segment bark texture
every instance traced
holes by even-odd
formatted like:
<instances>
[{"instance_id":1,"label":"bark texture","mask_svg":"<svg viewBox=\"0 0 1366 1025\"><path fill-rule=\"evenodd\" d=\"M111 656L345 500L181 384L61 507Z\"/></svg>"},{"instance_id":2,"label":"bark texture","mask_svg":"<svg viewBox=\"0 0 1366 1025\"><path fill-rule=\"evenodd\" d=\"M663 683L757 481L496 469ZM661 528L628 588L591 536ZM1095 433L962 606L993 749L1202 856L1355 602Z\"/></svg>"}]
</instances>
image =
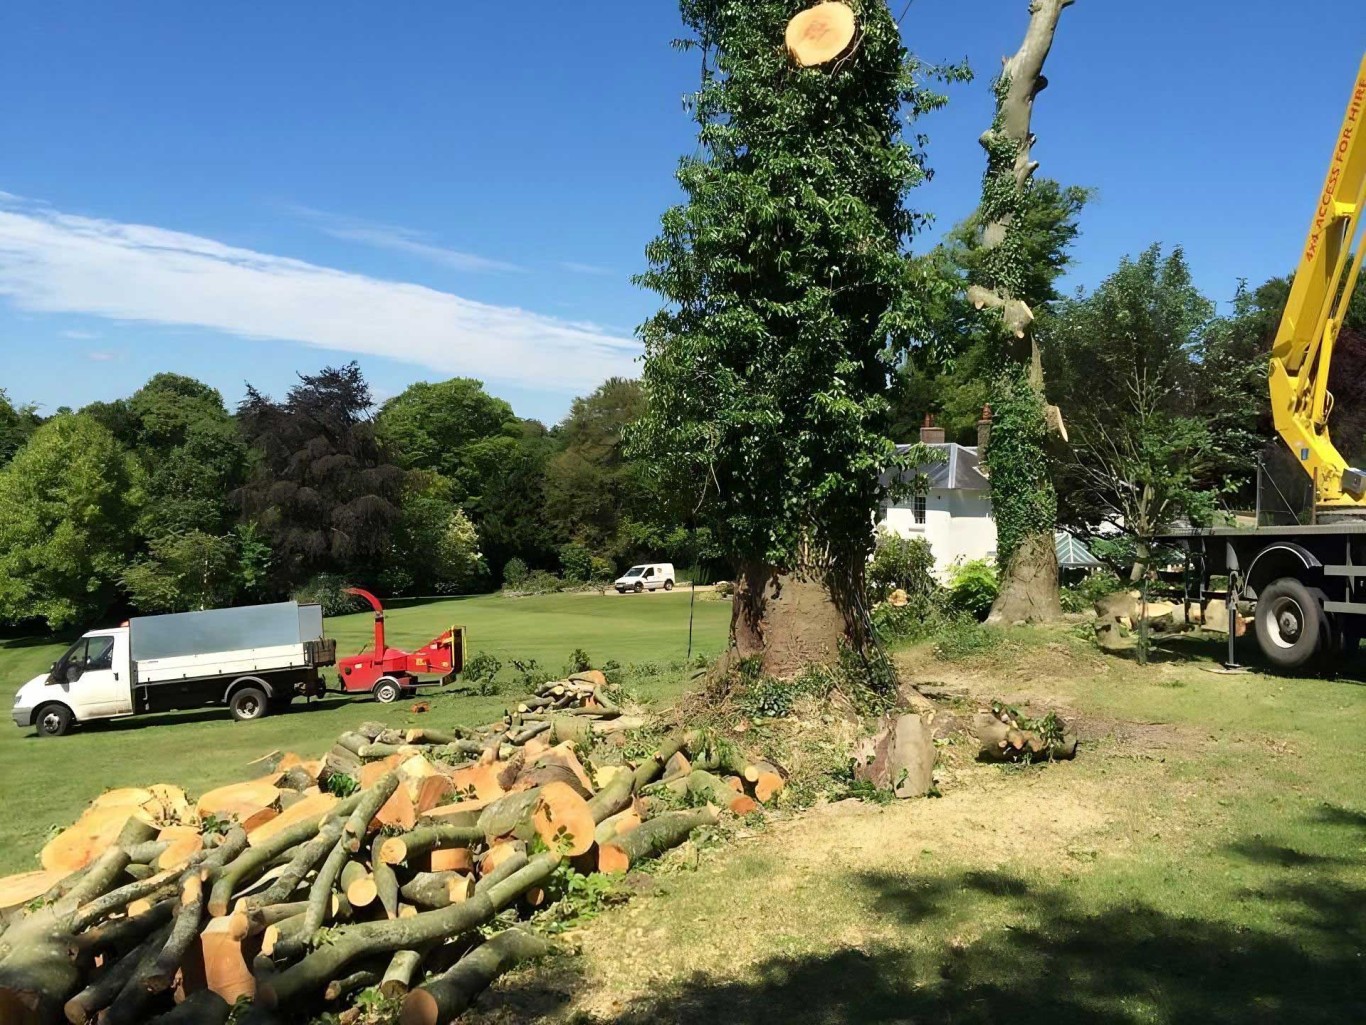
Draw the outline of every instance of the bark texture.
<instances>
[{"instance_id":1,"label":"bark texture","mask_svg":"<svg viewBox=\"0 0 1366 1025\"><path fill-rule=\"evenodd\" d=\"M732 655L738 659L760 658L764 674L787 678L813 663L829 665L837 661L841 643L853 640L853 609L842 606L838 596L812 573L784 573L765 562L748 562L743 564L735 582L731 625Z\"/></svg>"}]
</instances>

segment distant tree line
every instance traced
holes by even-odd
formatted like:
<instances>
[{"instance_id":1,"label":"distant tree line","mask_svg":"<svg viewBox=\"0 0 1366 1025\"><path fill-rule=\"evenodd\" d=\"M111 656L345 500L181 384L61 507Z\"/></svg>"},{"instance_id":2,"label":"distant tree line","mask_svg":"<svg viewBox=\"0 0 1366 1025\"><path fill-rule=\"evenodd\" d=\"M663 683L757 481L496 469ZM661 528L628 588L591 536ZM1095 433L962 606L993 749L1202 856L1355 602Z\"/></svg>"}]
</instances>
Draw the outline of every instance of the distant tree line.
<instances>
[{"instance_id":1,"label":"distant tree line","mask_svg":"<svg viewBox=\"0 0 1366 1025\"><path fill-rule=\"evenodd\" d=\"M159 373L130 397L42 417L33 406L17 406L0 390L0 624L59 629L122 614L178 611L299 596L328 598L348 583L367 586L386 596L485 591L499 587L509 564L519 580L536 571L572 583L609 579L635 559L666 558L687 567L708 556L707 538L623 451L622 430L641 415L645 401L639 381L614 379L575 401L565 420L551 428L517 414L472 378L415 384L377 408L359 367L354 363L303 376L281 401L252 388L233 412L215 389L186 376Z\"/></svg>"}]
</instances>

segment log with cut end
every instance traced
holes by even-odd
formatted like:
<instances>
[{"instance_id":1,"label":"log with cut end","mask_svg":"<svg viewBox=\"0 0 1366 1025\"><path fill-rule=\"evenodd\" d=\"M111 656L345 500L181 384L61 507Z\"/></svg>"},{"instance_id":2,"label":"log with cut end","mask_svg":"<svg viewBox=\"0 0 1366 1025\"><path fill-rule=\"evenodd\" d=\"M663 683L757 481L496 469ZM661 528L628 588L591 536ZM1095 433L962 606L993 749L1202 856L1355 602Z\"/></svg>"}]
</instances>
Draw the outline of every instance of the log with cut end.
<instances>
[{"instance_id":1,"label":"log with cut end","mask_svg":"<svg viewBox=\"0 0 1366 1025\"><path fill-rule=\"evenodd\" d=\"M753 785L756 799L761 803L767 803L785 787L785 779L780 769L772 763L761 760L746 766L744 778Z\"/></svg>"},{"instance_id":2,"label":"log with cut end","mask_svg":"<svg viewBox=\"0 0 1366 1025\"><path fill-rule=\"evenodd\" d=\"M444 1025L461 1015L498 976L520 962L544 956L549 948L545 941L515 927L501 933L467 954L448 971L428 981L405 996L400 1014L400 1025Z\"/></svg>"},{"instance_id":3,"label":"log with cut end","mask_svg":"<svg viewBox=\"0 0 1366 1025\"><path fill-rule=\"evenodd\" d=\"M532 790L512 793L494 802L482 811L477 822L478 827L490 841L503 837L516 835L521 839L529 839L535 832L531 819L540 800L540 788Z\"/></svg>"},{"instance_id":4,"label":"log with cut end","mask_svg":"<svg viewBox=\"0 0 1366 1025\"><path fill-rule=\"evenodd\" d=\"M839 2L822 2L796 15L789 22L785 32L785 43L790 54L799 65L806 67L822 65L834 60L849 50L855 39L857 23L851 7Z\"/></svg>"},{"instance_id":5,"label":"log with cut end","mask_svg":"<svg viewBox=\"0 0 1366 1025\"><path fill-rule=\"evenodd\" d=\"M262 933L269 927L294 916L303 914L307 909L307 901L297 901L288 903L255 908L240 906L229 916L231 923L229 931L233 939L240 940Z\"/></svg>"},{"instance_id":6,"label":"log with cut end","mask_svg":"<svg viewBox=\"0 0 1366 1025\"><path fill-rule=\"evenodd\" d=\"M443 909L400 918L349 925L334 930L329 942L318 947L298 962L264 983L257 995L257 1001L267 1008L287 1005L318 990L358 958L413 948L474 929L493 919L500 911L514 903L528 888L545 885L561 861L554 854L542 854L530 860L524 868L487 890L479 891L469 900Z\"/></svg>"},{"instance_id":7,"label":"log with cut end","mask_svg":"<svg viewBox=\"0 0 1366 1025\"><path fill-rule=\"evenodd\" d=\"M181 881L180 905L176 910L173 927L161 949L142 978L145 988L152 993L162 992L170 988L185 955L199 934L204 907L204 886L201 872L193 869L186 871Z\"/></svg>"},{"instance_id":8,"label":"log with cut end","mask_svg":"<svg viewBox=\"0 0 1366 1025\"><path fill-rule=\"evenodd\" d=\"M431 850L429 857L429 869L435 872L446 871L471 872L475 864L474 856L467 847L451 847Z\"/></svg>"},{"instance_id":9,"label":"log with cut end","mask_svg":"<svg viewBox=\"0 0 1366 1025\"><path fill-rule=\"evenodd\" d=\"M686 792L699 801L719 806L739 815L746 815L758 808L756 802L743 793L738 793L721 778L703 770L695 770L686 777Z\"/></svg>"},{"instance_id":10,"label":"log with cut end","mask_svg":"<svg viewBox=\"0 0 1366 1025\"><path fill-rule=\"evenodd\" d=\"M139 807L115 806L90 809L69 828L61 832L44 846L40 854L40 863L43 869L55 872L72 873L86 867L113 845L126 846L153 839L158 832L149 815Z\"/></svg>"},{"instance_id":11,"label":"log with cut end","mask_svg":"<svg viewBox=\"0 0 1366 1025\"><path fill-rule=\"evenodd\" d=\"M619 835L599 849L599 871L606 873L624 873L641 860L658 855L682 843L695 828L715 824L720 820L716 808L709 807L690 811L666 812L647 821L628 833Z\"/></svg>"},{"instance_id":12,"label":"log with cut end","mask_svg":"<svg viewBox=\"0 0 1366 1025\"><path fill-rule=\"evenodd\" d=\"M1079 742L1075 735L1066 734L1059 740L1051 742L1036 732L1019 730L988 713L979 713L974 720L974 730L980 743L979 760L995 762L1021 761L1027 759L1061 761L1075 758Z\"/></svg>"},{"instance_id":13,"label":"log with cut end","mask_svg":"<svg viewBox=\"0 0 1366 1025\"><path fill-rule=\"evenodd\" d=\"M400 780L396 773L388 772L369 789L365 791L343 826L341 843L346 850L353 853L360 850L364 838L369 834L374 817L399 787Z\"/></svg>"},{"instance_id":14,"label":"log with cut end","mask_svg":"<svg viewBox=\"0 0 1366 1025\"><path fill-rule=\"evenodd\" d=\"M593 845L596 824L587 800L567 783L553 782L539 788L539 798L532 815L532 822L537 834L550 850L571 857L585 853Z\"/></svg>"},{"instance_id":15,"label":"log with cut end","mask_svg":"<svg viewBox=\"0 0 1366 1025\"><path fill-rule=\"evenodd\" d=\"M0 878L0 911L6 910L24 905L42 896L68 875L60 871L37 870Z\"/></svg>"},{"instance_id":16,"label":"log with cut end","mask_svg":"<svg viewBox=\"0 0 1366 1025\"><path fill-rule=\"evenodd\" d=\"M494 872L507 861L521 854L525 854L526 845L522 840L510 839L491 844L479 861L479 871L482 876Z\"/></svg>"},{"instance_id":17,"label":"log with cut end","mask_svg":"<svg viewBox=\"0 0 1366 1025\"><path fill-rule=\"evenodd\" d=\"M380 860L391 866L408 863L427 853L440 848L458 847L465 848L484 841L486 833L477 826L430 825L422 826L405 833L385 838L379 848Z\"/></svg>"},{"instance_id":18,"label":"log with cut end","mask_svg":"<svg viewBox=\"0 0 1366 1025\"><path fill-rule=\"evenodd\" d=\"M220 820L234 820L244 822L266 809L278 809L279 793L275 785L275 774L255 780L219 787L202 794L196 806L198 816L202 820L211 816Z\"/></svg>"},{"instance_id":19,"label":"log with cut end","mask_svg":"<svg viewBox=\"0 0 1366 1025\"><path fill-rule=\"evenodd\" d=\"M629 807L603 820L595 829L595 842L600 845L611 842L616 835L628 833L642 824L642 819L640 815L634 808Z\"/></svg>"},{"instance_id":20,"label":"log with cut end","mask_svg":"<svg viewBox=\"0 0 1366 1025\"><path fill-rule=\"evenodd\" d=\"M466 899L469 894L469 877L455 872L419 872L400 887L400 893L404 901L425 909L439 909L458 902L457 898Z\"/></svg>"},{"instance_id":21,"label":"log with cut end","mask_svg":"<svg viewBox=\"0 0 1366 1025\"><path fill-rule=\"evenodd\" d=\"M367 908L378 900L378 886L374 877L360 861L350 860L343 867L339 877L340 887L353 909Z\"/></svg>"},{"instance_id":22,"label":"log with cut end","mask_svg":"<svg viewBox=\"0 0 1366 1025\"><path fill-rule=\"evenodd\" d=\"M403 997L409 992L414 978L418 973L425 955L425 950L401 950L394 953L380 981L380 992L384 997L393 1000Z\"/></svg>"},{"instance_id":23,"label":"log with cut end","mask_svg":"<svg viewBox=\"0 0 1366 1025\"><path fill-rule=\"evenodd\" d=\"M377 898L387 917L392 918L396 917L399 900L398 895L399 884L392 865L383 861L381 854L383 845L387 838L379 834L372 842L370 862L372 875L375 885Z\"/></svg>"},{"instance_id":24,"label":"log with cut end","mask_svg":"<svg viewBox=\"0 0 1366 1025\"><path fill-rule=\"evenodd\" d=\"M82 990L66 1002L63 1008L66 1020L76 1025L85 1025L96 1020L100 1013L108 1007L133 977L144 957L159 950L167 933L166 929L147 938L136 948L122 957L106 963L101 972Z\"/></svg>"},{"instance_id":25,"label":"log with cut end","mask_svg":"<svg viewBox=\"0 0 1366 1025\"><path fill-rule=\"evenodd\" d=\"M330 981L324 989L324 999L330 1002L336 1001L357 991L377 984L381 977L376 971L364 969L338 979Z\"/></svg>"}]
</instances>

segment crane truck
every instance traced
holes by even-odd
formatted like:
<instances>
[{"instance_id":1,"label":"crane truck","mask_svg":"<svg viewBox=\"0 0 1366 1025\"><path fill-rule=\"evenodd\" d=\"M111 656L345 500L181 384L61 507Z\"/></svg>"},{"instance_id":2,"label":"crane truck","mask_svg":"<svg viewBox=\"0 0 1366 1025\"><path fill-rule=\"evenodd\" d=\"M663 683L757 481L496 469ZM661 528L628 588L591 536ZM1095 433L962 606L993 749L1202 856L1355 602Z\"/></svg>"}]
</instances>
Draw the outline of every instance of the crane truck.
<instances>
[{"instance_id":1,"label":"crane truck","mask_svg":"<svg viewBox=\"0 0 1366 1025\"><path fill-rule=\"evenodd\" d=\"M1334 347L1366 254L1366 239L1361 238L1366 212L1366 62L1363 58L1336 143L1269 357L1269 387L1275 428L1312 483L1314 514L1308 526L1196 528L1171 534L1162 540L1184 549L1205 597L1223 597L1229 612L1229 664L1234 666L1239 601L1254 602L1254 631L1261 653L1276 667L1289 671L1331 662L1356 648L1366 631L1366 470L1350 466L1333 442L1328 423L1334 400L1327 387ZM1227 588L1215 593L1209 586L1213 577L1226 577Z\"/></svg>"}]
</instances>

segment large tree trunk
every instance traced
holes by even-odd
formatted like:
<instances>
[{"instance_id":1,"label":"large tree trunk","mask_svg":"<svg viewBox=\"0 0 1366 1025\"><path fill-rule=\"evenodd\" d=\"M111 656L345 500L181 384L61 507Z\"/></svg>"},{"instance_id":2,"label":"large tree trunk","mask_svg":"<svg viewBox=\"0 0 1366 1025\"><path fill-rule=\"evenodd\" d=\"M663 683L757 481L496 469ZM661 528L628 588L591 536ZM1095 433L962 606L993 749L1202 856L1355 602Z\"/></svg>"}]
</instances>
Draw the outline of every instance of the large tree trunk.
<instances>
[{"instance_id":1,"label":"large tree trunk","mask_svg":"<svg viewBox=\"0 0 1366 1025\"><path fill-rule=\"evenodd\" d=\"M841 643L860 644L861 638L855 595L833 588L814 571L786 573L760 560L742 563L735 585L732 609L731 650L736 659L760 658L762 673L780 677L790 677L812 663L830 665L837 661Z\"/></svg>"},{"instance_id":2,"label":"large tree trunk","mask_svg":"<svg viewBox=\"0 0 1366 1025\"><path fill-rule=\"evenodd\" d=\"M1002 574L1000 590L988 618L989 624L1008 625L1020 622L1031 623L1057 620L1062 614L1059 596L1059 574L1054 535L1050 533L1034 535L1024 539Z\"/></svg>"},{"instance_id":3,"label":"large tree trunk","mask_svg":"<svg viewBox=\"0 0 1366 1025\"><path fill-rule=\"evenodd\" d=\"M1015 294L1010 286L1019 268L1012 266L1012 247L1006 245L1024 209L1030 183L1038 165L1032 158L1033 135L1031 125L1034 98L1048 85L1042 71L1063 10L1075 0L1031 0L1029 24L1019 50L1004 62L996 93L996 118L980 140L989 161L981 207L984 223L979 245L990 253L983 278L968 288L968 296L977 308L1000 310L1005 335L1013 337L1012 359L1025 365L1029 384L1043 400L1044 380L1041 354L1032 325L1035 316L1028 302L1039 299ZM1049 621L1061 617L1053 523L1022 540L1003 568L1001 589L988 621L1001 623ZM1056 433L1063 433L1061 412L1048 406L1046 420ZM1017 481L1012 486L1052 487L1051 481Z\"/></svg>"}]
</instances>

